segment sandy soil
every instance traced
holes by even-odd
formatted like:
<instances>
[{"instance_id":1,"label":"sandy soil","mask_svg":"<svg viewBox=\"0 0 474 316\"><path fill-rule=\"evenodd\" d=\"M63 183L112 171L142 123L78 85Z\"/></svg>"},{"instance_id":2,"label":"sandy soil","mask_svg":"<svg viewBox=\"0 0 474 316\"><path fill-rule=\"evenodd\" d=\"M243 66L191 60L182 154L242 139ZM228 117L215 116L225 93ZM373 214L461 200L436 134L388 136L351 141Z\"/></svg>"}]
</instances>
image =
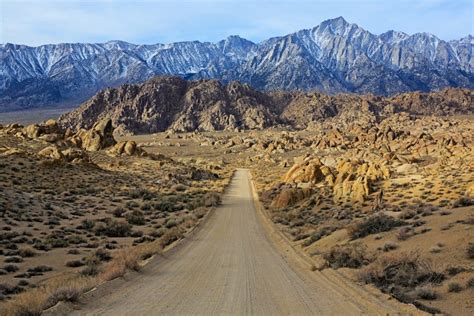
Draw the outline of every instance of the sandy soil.
<instances>
[{"instance_id":1,"label":"sandy soil","mask_svg":"<svg viewBox=\"0 0 474 316\"><path fill-rule=\"evenodd\" d=\"M223 203L203 226L188 242L167 258L160 258L149 264L142 273L136 275L129 281L113 287L106 295L89 295L88 300L77 306L76 315L112 315L135 314L143 315L172 314L188 315L203 314L252 314L281 315L285 314L314 315L396 314L397 310L386 302L373 300L369 302L361 297L349 297L334 289L328 280L316 273L309 273L290 266L270 242L261 223L258 219L254 204L248 170L237 170L224 198Z\"/></svg>"},{"instance_id":2,"label":"sandy soil","mask_svg":"<svg viewBox=\"0 0 474 316\"><path fill-rule=\"evenodd\" d=\"M0 124L5 124L16 123L26 125L28 124L39 123L49 119L56 119L62 114L70 111L74 109L74 107L62 107L58 108L42 108L25 110L6 112L0 112Z\"/></svg>"}]
</instances>

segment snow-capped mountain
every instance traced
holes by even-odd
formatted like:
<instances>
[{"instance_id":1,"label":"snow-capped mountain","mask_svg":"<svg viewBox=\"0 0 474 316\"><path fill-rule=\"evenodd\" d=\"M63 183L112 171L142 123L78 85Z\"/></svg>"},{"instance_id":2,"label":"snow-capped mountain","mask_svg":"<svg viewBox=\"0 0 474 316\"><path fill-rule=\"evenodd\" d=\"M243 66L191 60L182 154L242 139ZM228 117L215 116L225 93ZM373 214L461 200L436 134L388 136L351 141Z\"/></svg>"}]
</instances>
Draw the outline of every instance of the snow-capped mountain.
<instances>
[{"instance_id":1,"label":"snow-capped mountain","mask_svg":"<svg viewBox=\"0 0 474 316\"><path fill-rule=\"evenodd\" d=\"M263 90L282 89L316 90L329 93L346 92L365 93L369 92L384 95L415 90L430 91L449 86L474 88L474 38L470 35L462 39L446 42L429 33L406 34L401 32L389 31L380 35L375 35L341 17L325 21L315 27L280 37L272 38L257 44L236 36L214 43L193 41L167 44L137 45L119 41L112 41L100 44L62 44L33 47L6 43L0 46L0 110L53 105L75 104L88 98L101 88L132 82L140 82L156 75L178 75L188 79L215 78L225 81L240 80Z\"/></svg>"}]
</instances>

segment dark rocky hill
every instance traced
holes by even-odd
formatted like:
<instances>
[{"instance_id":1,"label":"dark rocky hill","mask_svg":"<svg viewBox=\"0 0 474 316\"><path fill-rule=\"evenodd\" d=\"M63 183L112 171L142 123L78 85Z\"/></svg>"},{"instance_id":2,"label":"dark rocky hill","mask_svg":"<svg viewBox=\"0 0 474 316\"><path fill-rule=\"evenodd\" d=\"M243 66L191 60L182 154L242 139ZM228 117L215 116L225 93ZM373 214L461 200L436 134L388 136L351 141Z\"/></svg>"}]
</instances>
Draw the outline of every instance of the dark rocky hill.
<instances>
[{"instance_id":1,"label":"dark rocky hill","mask_svg":"<svg viewBox=\"0 0 474 316\"><path fill-rule=\"evenodd\" d=\"M337 117L349 122L361 119L368 120L376 120L400 112L407 112L414 115L443 115L469 113L474 111L473 91L466 89L446 89L439 92L423 93L418 92L401 94L390 97L384 97L373 95L357 95L351 94L329 95L313 92L297 92L274 91L265 93L257 91L247 84L234 81L226 85L216 80L185 80L179 77L156 77L142 84L127 84L120 87L103 90L75 110L62 116L59 121L60 125L75 130L82 128L90 129L101 118L111 118L117 132L138 134L160 132L169 130L182 132L198 130L205 131L244 129L261 129L282 124L298 128L305 128L326 119Z\"/></svg>"}]
</instances>

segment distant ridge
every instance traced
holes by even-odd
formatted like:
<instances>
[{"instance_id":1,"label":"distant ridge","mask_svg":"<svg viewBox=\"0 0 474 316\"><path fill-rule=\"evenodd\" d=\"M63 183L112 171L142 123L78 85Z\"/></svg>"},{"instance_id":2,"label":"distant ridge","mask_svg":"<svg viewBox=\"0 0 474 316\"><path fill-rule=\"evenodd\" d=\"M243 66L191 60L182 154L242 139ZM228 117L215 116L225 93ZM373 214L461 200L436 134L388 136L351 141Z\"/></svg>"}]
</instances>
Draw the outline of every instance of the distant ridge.
<instances>
[{"instance_id":1,"label":"distant ridge","mask_svg":"<svg viewBox=\"0 0 474 316\"><path fill-rule=\"evenodd\" d=\"M0 46L0 111L45 106L79 104L101 89L127 83L142 82L156 75L177 75L187 79L215 78L225 83L236 80L250 84L258 90L313 90L331 94L342 92L388 95L410 91L433 91L448 87L459 87L474 88L474 39L472 35L460 39L447 42L427 33L407 34L395 31L375 35L339 17L324 21L318 26L279 37L274 37L257 44L237 36L231 36L216 43L192 41L166 44L138 45L120 41L111 41L100 44L62 44L33 47L8 43Z\"/></svg>"},{"instance_id":2,"label":"distant ridge","mask_svg":"<svg viewBox=\"0 0 474 316\"><path fill-rule=\"evenodd\" d=\"M123 134L144 134L167 131L179 132L254 129L262 129L274 126L283 125L299 128L305 128L336 116L339 122L353 123L358 122L366 126L383 118L403 111L417 115L443 115L469 113L474 113L474 91L466 89L447 89L439 92L423 93L416 92L401 94L389 98L371 95L342 94L335 96L316 93L273 91L264 93L254 90L251 86L235 81L225 85L216 80L196 80L188 81L178 77L154 77L143 84L131 84L102 91L73 111L60 117L59 123L62 127L77 130L81 128L89 129L98 121L104 118L111 118L117 132Z\"/></svg>"}]
</instances>

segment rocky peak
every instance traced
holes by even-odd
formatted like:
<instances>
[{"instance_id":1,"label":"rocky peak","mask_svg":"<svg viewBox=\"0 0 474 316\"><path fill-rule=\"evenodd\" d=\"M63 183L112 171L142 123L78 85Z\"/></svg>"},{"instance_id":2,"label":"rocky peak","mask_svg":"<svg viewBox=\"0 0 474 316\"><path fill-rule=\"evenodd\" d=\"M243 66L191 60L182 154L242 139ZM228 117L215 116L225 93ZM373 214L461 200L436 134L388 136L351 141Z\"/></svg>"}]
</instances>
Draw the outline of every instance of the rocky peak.
<instances>
[{"instance_id":1,"label":"rocky peak","mask_svg":"<svg viewBox=\"0 0 474 316\"><path fill-rule=\"evenodd\" d=\"M259 90L315 90L327 93L351 92L390 95L407 91L427 91L440 90L447 87L461 87L474 88L474 74L473 39L471 35L457 41L446 42L429 33L418 33L411 36L401 32L390 31L377 36L360 27L339 17L322 22L316 27L269 39L257 44L234 35L216 43L194 41L165 44L137 45L119 41L96 44L68 43L35 47L11 44L0 46L0 111L25 107L59 104L76 104L105 87L141 82L157 75L177 75L190 79L218 79L225 83L236 80L248 83Z\"/></svg>"},{"instance_id":2,"label":"rocky peak","mask_svg":"<svg viewBox=\"0 0 474 316\"><path fill-rule=\"evenodd\" d=\"M307 93L300 91L287 92L279 91L268 93L259 92L247 84L236 81L224 84L217 80L199 80L187 81L179 77L157 77L138 85L129 84L116 88L102 91L75 110L62 116L59 121L60 126L74 130L89 129L96 130L95 123L109 117L112 125L116 127L116 133L123 134L163 132L169 130L183 132L199 130L206 131L244 129L260 129L283 124L301 129L310 127L318 122L337 118L339 123L349 125L357 122L364 126L368 126L381 119L399 112L405 112L418 115L435 114L441 115L473 112L474 96L471 90L463 89L449 89L433 93L406 93L388 99L372 95L361 96L346 94L333 96L317 93Z\"/></svg>"},{"instance_id":3,"label":"rocky peak","mask_svg":"<svg viewBox=\"0 0 474 316\"><path fill-rule=\"evenodd\" d=\"M383 42L392 43L398 43L402 41L407 39L409 36L409 35L403 32L393 31L395 30L392 30L388 31L379 35L379 37Z\"/></svg>"},{"instance_id":4,"label":"rocky peak","mask_svg":"<svg viewBox=\"0 0 474 316\"><path fill-rule=\"evenodd\" d=\"M346 36L349 30L353 27L359 27L355 24L351 24L346 21L342 16L339 16L339 17L323 21L317 28L318 28L323 31L329 32L333 35L344 36Z\"/></svg>"}]
</instances>

